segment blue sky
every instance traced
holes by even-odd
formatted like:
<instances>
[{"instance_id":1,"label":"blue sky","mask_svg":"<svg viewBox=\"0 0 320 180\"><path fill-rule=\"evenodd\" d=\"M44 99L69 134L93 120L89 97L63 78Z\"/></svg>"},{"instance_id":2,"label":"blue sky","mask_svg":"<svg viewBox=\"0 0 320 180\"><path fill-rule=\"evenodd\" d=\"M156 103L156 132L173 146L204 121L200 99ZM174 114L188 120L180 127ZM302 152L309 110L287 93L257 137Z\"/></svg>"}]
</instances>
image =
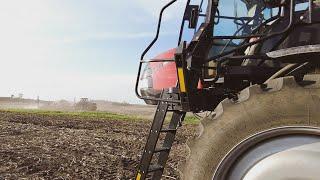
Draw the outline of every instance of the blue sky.
<instances>
[{"instance_id":1,"label":"blue sky","mask_svg":"<svg viewBox=\"0 0 320 180\"><path fill-rule=\"evenodd\" d=\"M9 96L13 94L23 93L28 98L35 98L39 95L41 99L52 100L66 99L71 100L82 97L88 97L92 99L100 99L116 101L126 101L132 103L142 103L134 95L134 86L140 54L154 36L159 10L169 0L119 0L115 1L105 0L9 0L0 2L0 20L1 24L0 33L0 63L2 64L0 72L1 81L0 96ZM149 54L149 58L165 50L176 46L178 30L184 8L185 0L180 0L165 13L161 37L155 49Z\"/></svg>"},{"instance_id":2,"label":"blue sky","mask_svg":"<svg viewBox=\"0 0 320 180\"><path fill-rule=\"evenodd\" d=\"M9 96L13 94L23 93L27 98L35 98L39 95L43 99L53 100L64 99L74 100L73 98L85 97L117 101L125 101L133 103L139 103L133 91L140 54L147 44L152 38L155 31L157 16L161 6L168 1L163 0L159 1L141 0L120 0L114 1L104 0L11 0L0 2L0 46L1 50L0 59L2 66L0 73L2 83L0 90L0 96ZM157 50L153 51L153 55L176 45L177 26L181 16L181 10L176 12L176 8L171 8L165 17L162 38Z\"/></svg>"}]
</instances>

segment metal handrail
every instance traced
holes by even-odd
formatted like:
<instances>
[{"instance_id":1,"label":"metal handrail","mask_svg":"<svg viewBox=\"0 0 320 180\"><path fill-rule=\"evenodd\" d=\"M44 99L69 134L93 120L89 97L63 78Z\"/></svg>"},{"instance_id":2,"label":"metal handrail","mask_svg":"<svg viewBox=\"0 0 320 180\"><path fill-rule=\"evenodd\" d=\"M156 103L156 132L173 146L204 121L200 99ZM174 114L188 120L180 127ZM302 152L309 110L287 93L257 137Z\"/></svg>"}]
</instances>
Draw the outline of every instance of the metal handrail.
<instances>
[{"instance_id":1,"label":"metal handrail","mask_svg":"<svg viewBox=\"0 0 320 180\"><path fill-rule=\"evenodd\" d=\"M150 60L143 60L139 62L144 63L159 62L175 62L175 60L173 59L152 59Z\"/></svg>"},{"instance_id":2,"label":"metal handrail","mask_svg":"<svg viewBox=\"0 0 320 180\"><path fill-rule=\"evenodd\" d=\"M147 47L143 52L140 59L139 67L136 81L135 88L135 93L138 98L146 100L150 100L167 102L176 103L180 103L180 101L174 100L167 100L159 98L148 97L143 97L139 92L138 88L140 80L141 71L142 67L142 64L145 63L144 58L146 54L155 43L158 39L160 32L163 13L166 9L177 1L178 0L173 0L168 3L161 9L158 22L156 35L149 45Z\"/></svg>"},{"instance_id":3,"label":"metal handrail","mask_svg":"<svg viewBox=\"0 0 320 180\"><path fill-rule=\"evenodd\" d=\"M177 46L179 46L182 40L182 38L184 31L185 21L184 17L186 16L186 11L185 11L183 17L183 19L180 26L179 37ZM191 0L188 0L186 4L186 5L185 9L186 9L188 5L189 5Z\"/></svg>"}]
</instances>

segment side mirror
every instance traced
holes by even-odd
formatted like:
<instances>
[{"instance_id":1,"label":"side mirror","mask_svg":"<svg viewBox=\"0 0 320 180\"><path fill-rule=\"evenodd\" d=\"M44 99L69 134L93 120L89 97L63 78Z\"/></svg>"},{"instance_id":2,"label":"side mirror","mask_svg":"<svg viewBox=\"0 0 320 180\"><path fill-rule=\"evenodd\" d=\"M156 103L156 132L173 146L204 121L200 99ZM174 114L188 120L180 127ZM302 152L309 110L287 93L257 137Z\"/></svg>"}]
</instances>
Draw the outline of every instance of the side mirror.
<instances>
[{"instance_id":1,"label":"side mirror","mask_svg":"<svg viewBox=\"0 0 320 180\"><path fill-rule=\"evenodd\" d=\"M189 22L189 26L187 26L191 29L195 29L197 26L198 21L199 17L200 9L199 11L199 6L197 5L188 5L186 8L185 14L184 16L184 20L190 21Z\"/></svg>"}]
</instances>

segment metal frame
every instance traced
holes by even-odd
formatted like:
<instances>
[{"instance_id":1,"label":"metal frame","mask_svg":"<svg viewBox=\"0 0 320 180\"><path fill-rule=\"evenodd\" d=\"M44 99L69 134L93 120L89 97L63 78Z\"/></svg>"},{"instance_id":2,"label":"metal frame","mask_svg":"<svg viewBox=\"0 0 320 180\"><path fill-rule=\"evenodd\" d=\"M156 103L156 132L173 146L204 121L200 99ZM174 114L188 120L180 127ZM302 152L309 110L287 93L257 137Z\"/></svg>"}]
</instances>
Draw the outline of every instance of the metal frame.
<instances>
[{"instance_id":1,"label":"metal frame","mask_svg":"<svg viewBox=\"0 0 320 180\"><path fill-rule=\"evenodd\" d=\"M210 47L206 44L211 43L212 39L208 39L206 40L203 38L200 39L200 37L207 37L209 34L211 38L213 35L211 31L213 29L214 25L214 21L215 15L217 11L217 7L219 2L219 0L208 0L208 2L205 22L199 29L191 43L195 44L195 50L197 51L196 47L203 47L205 46ZM141 56L140 65L139 63L139 68L136 81L135 92L138 98L146 100L163 101L173 103L179 103L178 101L172 100L166 100L159 98L148 97L144 97L140 94L138 89L141 72L142 66L143 63L152 62L165 62L165 61L169 62L173 60L158 60L144 61L144 58L146 54L152 47L158 39L160 32L162 17L165 10L177 1L178 0L172 0L161 9L159 17L156 35L154 39L152 41L144 51ZM179 36L178 44L180 46L183 33L184 26L187 19L184 18L181 24ZM196 54L207 54L208 50L210 49L206 48L205 53L203 49L199 52ZM186 9L190 4L191 0L187 0ZM230 19L232 17L218 16L221 18L228 18ZM231 37L236 38L238 37L236 36L231 36L230 38L231 40ZM185 18L186 16L186 10L184 16ZM203 3L202 1L201 4ZM243 38L245 37L240 37ZM233 52L228 52L231 53ZM222 53L221 56L223 55Z\"/></svg>"},{"instance_id":2,"label":"metal frame","mask_svg":"<svg viewBox=\"0 0 320 180\"><path fill-rule=\"evenodd\" d=\"M179 101L177 100L167 100L160 98L147 97L143 97L139 92L138 88L140 80L141 72L143 63L145 63L144 58L147 53L152 47L158 39L159 37L162 20L163 14L165 10L177 1L178 0L172 0L163 7L160 12L157 28L157 30L156 34L154 38L151 42L143 52L140 59L139 67L137 76L136 80L135 89L136 96L141 99L148 100L161 101L175 103L179 103ZM156 62L158 61L154 61L152 62Z\"/></svg>"},{"instance_id":3,"label":"metal frame","mask_svg":"<svg viewBox=\"0 0 320 180\"><path fill-rule=\"evenodd\" d=\"M185 23L188 19L187 10L190 5L190 0L187 1L186 6L186 10L181 25L179 34L178 47L176 54L175 59L159 60L153 60L147 61L143 60L145 55L155 43L159 36L161 26L162 16L166 9L178 0L172 0L162 8L160 13L156 35L152 42L148 46L142 54L139 66L135 90L137 96L142 99L148 100L169 102L170 103L179 103L183 104L182 109L186 111L190 111L195 112L208 110L218 103L216 102L209 101L199 102L199 100L208 99L208 97L213 97L220 96L220 98L214 98L220 100L226 98L235 93L226 89L225 91L218 90L219 94L217 94L217 88L213 88L204 90L198 90L197 87L198 80L203 78L200 72L206 68L211 68L204 65L210 61L214 61L218 64L216 69L217 76L209 83L212 85L217 82L225 70L222 68L222 64L227 61L240 62L245 59L258 59L262 60L261 64L267 60L276 61L280 61L279 59L270 57L266 54L242 55L232 55L233 53L242 51L251 46L265 42L270 39L279 36L284 36L274 47L277 47L288 36L295 25L296 20L295 19L295 5L297 0L287 0L288 5L283 4L279 7L278 15L275 16L267 20L259 26L249 35L243 35L237 36L238 32L254 19L254 17L245 19L247 21L242 27L237 30L233 36L213 36L213 30L216 23L215 18L239 19L243 20L243 18L235 18L224 16L220 16L218 9L219 0L208 0L207 10L205 14L199 14L199 16L206 16L205 20L196 32L191 42L187 45L183 45L182 41L182 37ZM141 73L142 63L163 62L173 62L174 60L178 68L182 68L187 91L185 92L181 92L181 101L164 99L151 97L144 97L140 95L138 88ZM271 22L284 17L288 18L288 24L282 31L270 33L259 33L259 30L270 22ZM221 53L209 58L207 56L211 48L213 42L219 39L229 39ZM225 52L226 47L235 39L244 39L243 43L237 47L229 51ZM313 0L308 0L310 7L308 11L309 13L308 23L312 23L314 18L313 9ZM248 72L250 71L251 67L242 67L242 69ZM252 38L259 38L254 41L248 41ZM240 90L243 86L236 89ZM267 7L265 6L261 11L262 11ZM254 76L257 74L252 74L250 75ZM265 75L270 76L269 73ZM273 70L269 72L275 72Z\"/></svg>"}]
</instances>

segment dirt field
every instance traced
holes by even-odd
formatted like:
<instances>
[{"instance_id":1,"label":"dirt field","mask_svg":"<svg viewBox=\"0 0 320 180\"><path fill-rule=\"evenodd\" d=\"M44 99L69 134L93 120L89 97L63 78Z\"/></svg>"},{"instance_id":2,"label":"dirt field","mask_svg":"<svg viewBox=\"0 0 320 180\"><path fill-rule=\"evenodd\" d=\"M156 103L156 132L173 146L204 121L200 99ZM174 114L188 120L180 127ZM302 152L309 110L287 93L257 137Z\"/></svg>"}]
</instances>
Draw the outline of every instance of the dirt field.
<instances>
[{"instance_id":1,"label":"dirt field","mask_svg":"<svg viewBox=\"0 0 320 180\"><path fill-rule=\"evenodd\" d=\"M0 111L0 179L16 179L20 178L35 179L124 179L132 179L139 160L141 151L145 144L146 137L151 122L141 121L123 121L94 118L87 119L75 116L56 116L33 113ZM177 165L185 159L185 144L188 137L195 136L197 130L196 125L185 125L178 131L176 144L171 152L171 156L165 173L166 179L171 179L178 178Z\"/></svg>"}]
</instances>

